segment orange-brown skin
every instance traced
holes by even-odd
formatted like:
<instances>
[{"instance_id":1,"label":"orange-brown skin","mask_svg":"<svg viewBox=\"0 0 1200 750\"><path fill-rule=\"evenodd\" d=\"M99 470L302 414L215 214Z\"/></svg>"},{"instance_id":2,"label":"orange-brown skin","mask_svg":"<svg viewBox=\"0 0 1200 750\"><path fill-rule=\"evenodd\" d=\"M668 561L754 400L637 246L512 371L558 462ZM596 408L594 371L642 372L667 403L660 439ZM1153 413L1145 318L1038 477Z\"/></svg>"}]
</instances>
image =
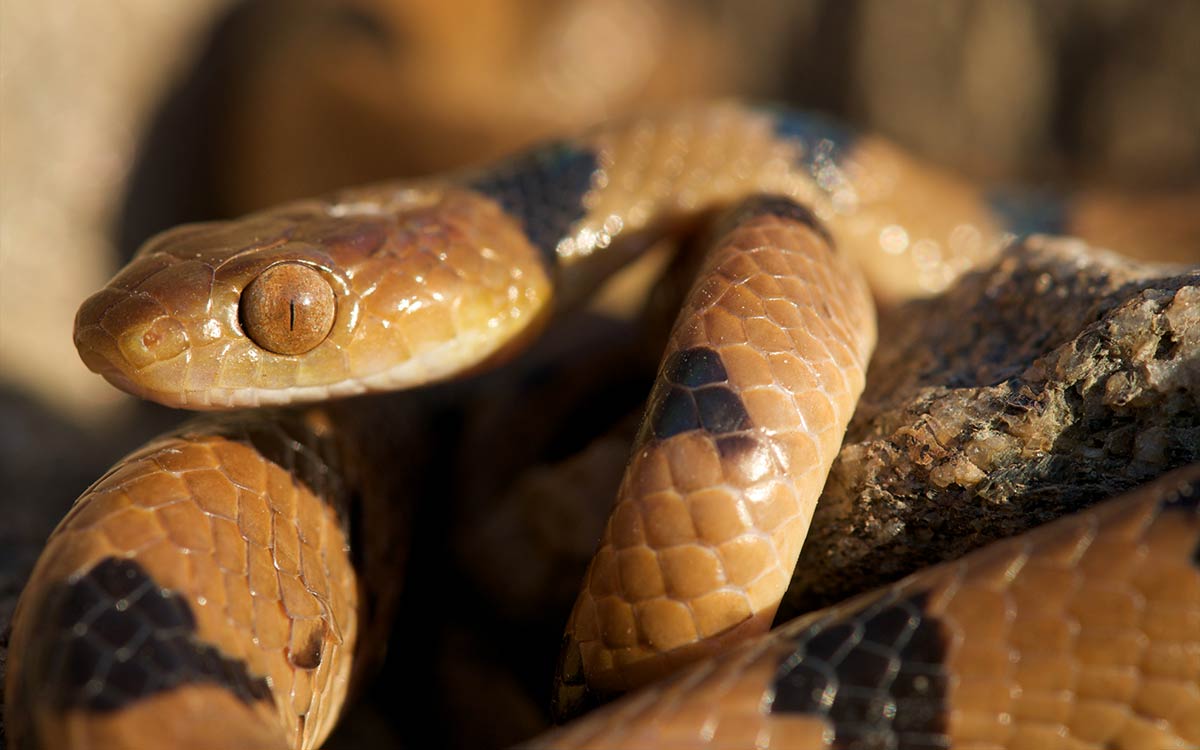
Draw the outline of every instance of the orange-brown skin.
<instances>
[{"instance_id":1,"label":"orange-brown skin","mask_svg":"<svg viewBox=\"0 0 1200 750\"><path fill-rule=\"evenodd\" d=\"M206 409L302 402L416 386L476 368L532 332L550 311L553 296L570 305L607 273L661 235L692 230L700 218L755 194L777 194L809 208L828 230L840 252L864 273L877 296L899 298L941 290L965 270L993 256L1012 237L981 191L966 181L925 165L880 138L860 136L818 117L717 103L605 125L575 139L533 151L534 158L449 177L348 189L322 200L298 201L232 221L181 226L150 239L128 267L82 305L76 320L75 342L86 364L126 391L173 406ZM301 357L256 345L243 293L274 264L304 265L326 281L336 301L332 330ZM1200 220L1182 204L1169 207L1176 237L1200 237ZM1132 213L1162 218L1157 204L1126 203ZM1072 214L1059 218L1068 231Z\"/></svg>"},{"instance_id":2,"label":"orange-brown skin","mask_svg":"<svg viewBox=\"0 0 1200 750\"><path fill-rule=\"evenodd\" d=\"M550 299L550 281L545 268L518 225L488 199L449 187L419 187L373 190L369 204L350 193L331 200L295 203L236 221L182 226L151 239L131 264L82 305L76 319L75 339L85 363L121 388L174 407L213 409L312 401L420 383L468 371L521 337ZM302 266L321 279L337 299L330 333L299 356L266 349L244 332L258 306L252 283L286 265ZM248 305L238 304L249 286ZM275 323L286 331L286 317Z\"/></svg>"},{"instance_id":3,"label":"orange-brown skin","mask_svg":"<svg viewBox=\"0 0 1200 750\"><path fill-rule=\"evenodd\" d=\"M504 173L505 166L448 179L381 185L344 191L327 199L296 202L234 221L182 226L151 239L129 266L83 304L76 319L75 341L86 364L123 389L172 406L211 409L298 402L407 387L453 376L477 366L534 329L551 308L551 281L559 282L554 294L571 303L594 284L595 278L643 248L650 237L694 226L698 217L756 193L780 194L809 207L828 225L842 253L868 271L882 290L893 296L940 288L952 277L995 250L1003 240L994 217L966 182L926 169L884 142L868 138L840 150L826 137L802 139L780 136L781 114L720 103L603 127L566 145L594 163L580 185L550 185L546 200L570 206L529 207L535 224L564 212L560 235L541 251L555 255L561 271L549 268L516 219L496 204L515 191L471 189L481 177ZM239 304L243 292L266 270L278 263L304 264L325 279L337 300L331 333L301 357L257 346Z\"/></svg>"},{"instance_id":4,"label":"orange-brown skin","mask_svg":"<svg viewBox=\"0 0 1200 750\"><path fill-rule=\"evenodd\" d=\"M665 399L656 391L606 529L567 628L567 662L579 661L590 688L608 693L634 687L768 629L787 587L821 490L864 384L866 363L875 341L874 311L864 282L815 225L769 212L741 220L716 243L685 303L668 345L661 379L671 379L672 358L689 351L704 354L723 367L717 388L737 394L744 423L729 429L690 429L666 436L655 413ZM706 415L700 390L696 390L702 422Z\"/></svg>"},{"instance_id":5,"label":"orange-brown skin","mask_svg":"<svg viewBox=\"0 0 1200 750\"><path fill-rule=\"evenodd\" d=\"M529 748L660 748L674 750L810 750L828 747L944 747L989 749L1160 750L1200 746L1200 476L1200 465L1176 472L1144 488L1010 540L995 543L960 560L922 571L892 586L792 621L763 637L620 700L529 744ZM944 705L936 715L909 721L909 734L881 716L873 725L875 734L855 740L854 728L823 713L791 711L779 706L788 687L779 685L780 671L814 663L817 638L852 623L862 630L872 612L903 601L913 623L923 622L944 650L943 660L924 672L927 690L944 679ZM831 714L853 681L846 660L827 668L842 677L843 686L828 696ZM879 711L904 693L903 672L880 697ZM902 657L880 645L874 651Z\"/></svg>"},{"instance_id":6,"label":"orange-brown skin","mask_svg":"<svg viewBox=\"0 0 1200 750\"><path fill-rule=\"evenodd\" d=\"M838 125L719 103L608 126L517 162L458 177L347 190L327 200L301 201L234 221L181 227L151 239L131 264L82 306L75 339L85 362L121 388L170 405L206 409L306 401L419 385L485 366L518 347L550 313L552 297L570 305L607 272L661 234L691 230L707 215L756 194L774 195L774 208L749 212L718 245L673 338L672 354L702 348L715 352L724 374L707 383L746 412L733 428L736 445L693 427L642 441L572 625L578 648L565 654L570 678L584 676L602 690L626 687L768 627L822 482L853 407L873 334L869 299L854 267L862 267L879 295L897 297L936 290L1004 244L1000 221L970 185L926 167L877 138L846 139ZM15 653L37 646L39 600L99 569L124 575L131 563L198 614L193 650L212 660L211 647L246 666L242 699L218 726L194 727L230 738L281 738L290 746L315 746L337 719L358 616L351 596L326 594L277 565L280 598L254 599L253 619L208 614L263 584L261 568L222 573L220 551L202 530L211 504L228 494L214 483L161 508L157 488L179 493L176 473L214 469L202 453L156 443L145 450L197 461L161 471L141 453L90 489L52 538L23 599L14 632ZM46 746L144 746L149 739L131 740L144 707L127 706L104 721L55 708L19 656L9 672L10 718L20 728L25 705ZM328 498L312 495L303 507L324 507L325 522L300 536L316 542L334 580L349 575ZM226 467L256 466L269 485L246 485L261 503L291 508L298 490L271 461L247 455ZM142 532L148 518L162 539L180 540L143 560L144 549L111 541ZM204 683L158 694L164 716L174 694L185 718L212 688ZM156 492L138 500L110 482L139 466ZM273 557L277 539L244 529L247 560ZM310 667L308 644L291 642L301 619L306 635L321 622L321 665ZM229 439L220 420L193 437L202 444ZM155 725L180 736L192 732L183 718Z\"/></svg>"},{"instance_id":7,"label":"orange-brown skin","mask_svg":"<svg viewBox=\"0 0 1200 750\"><path fill-rule=\"evenodd\" d=\"M322 413L267 422L251 418L214 425L202 421L149 444L124 460L84 493L50 538L21 599L10 645L8 727L15 748L34 736L44 748L192 747L317 747L333 726L337 707L344 701L360 625L358 580L350 560L345 525L347 506L343 461ZM52 653L39 654L36 639L54 636L56 611L46 597L55 584L70 585L105 559L133 562L146 572L156 587L185 596L195 620L194 639L243 664L248 675L269 681L272 699L238 702L220 682L187 683L116 710L98 711L62 705L77 678L54 669ZM134 638L118 660L143 661ZM102 671L96 671L94 693L107 689ZM265 438L276 448L271 453L257 447Z\"/></svg>"}]
</instances>

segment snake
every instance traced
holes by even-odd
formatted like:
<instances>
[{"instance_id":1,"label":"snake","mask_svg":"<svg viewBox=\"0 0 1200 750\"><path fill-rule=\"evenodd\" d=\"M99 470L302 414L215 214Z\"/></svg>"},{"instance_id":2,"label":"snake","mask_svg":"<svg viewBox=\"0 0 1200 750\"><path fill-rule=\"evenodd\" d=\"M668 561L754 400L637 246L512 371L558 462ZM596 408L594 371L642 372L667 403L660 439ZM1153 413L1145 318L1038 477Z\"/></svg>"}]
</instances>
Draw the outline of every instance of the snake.
<instances>
[{"instance_id":1,"label":"snake","mask_svg":"<svg viewBox=\"0 0 1200 750\"><path fill-rule=\"evenodd\" d=\"M352 188L226 221L187 225L156 235L76 316L75 342L86 365L123 390L166 405L210 412L133 452L86 490L48 539L14 614L5 719L14 748L319 748L336 723L395 607L384 582L398 576L394 493L422 463L422 447L394 436L407 419L380 400L488 370L518 356L557 313L580 306L614 270L667 237L703 252L667 344L613 509L565 629L554 695L563 716L600 701L616 700L532 742L529 747L676 748L1193 747L1200 743L1200 471L1193 466L1155 485L771 630L819 495L859 397L875 339L875 302L932 293L1027 233L1090 234L1088 204L988 191L822 115L719 101L613 122L466 172Z\"/></svg>"}]
</instances>

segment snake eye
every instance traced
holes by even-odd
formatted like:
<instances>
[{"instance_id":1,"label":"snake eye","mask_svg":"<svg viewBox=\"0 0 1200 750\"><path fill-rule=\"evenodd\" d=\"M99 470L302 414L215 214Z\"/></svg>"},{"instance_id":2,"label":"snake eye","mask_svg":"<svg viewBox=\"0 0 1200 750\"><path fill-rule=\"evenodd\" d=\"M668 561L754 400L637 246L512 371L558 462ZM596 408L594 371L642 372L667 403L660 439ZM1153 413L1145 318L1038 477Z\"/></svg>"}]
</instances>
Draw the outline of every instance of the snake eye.
<instances>
[{"instance_id":1,"label":"snake eye","mask_svg":"<svg viewBox=\"0 0 1200 750\"><path fill-rule=\"evenodd\" d=\"M282 355L302 354L314 348L324 340L332 328L336 310L336 300L332 287L319 271L302 263L288 262L272 266L263 272L246 287L241 296L240 313L243 328L250 339L263 349Z\"/></svg>"}]
</instances>

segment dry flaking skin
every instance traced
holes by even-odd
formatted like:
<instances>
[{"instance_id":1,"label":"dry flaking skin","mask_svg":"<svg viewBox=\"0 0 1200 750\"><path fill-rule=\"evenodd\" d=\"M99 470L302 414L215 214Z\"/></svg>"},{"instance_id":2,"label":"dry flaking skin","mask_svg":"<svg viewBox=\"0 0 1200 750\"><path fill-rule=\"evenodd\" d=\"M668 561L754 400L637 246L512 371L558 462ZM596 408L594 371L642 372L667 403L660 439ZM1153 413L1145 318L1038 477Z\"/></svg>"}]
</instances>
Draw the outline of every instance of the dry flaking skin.
<instances>
[{"instance_id":1,"label":"dry flaking skin","mask_svg":"<svg viewBox=\"0 0 1200 750\"><path fill-rule=\"evenodd\" d=\"M880 345L868 371L867 386L818 508L789 592L790 613L803 612L962 553L994 539L1015 534L1200 457L1200 271L1136 263L1072 240L1036 238L1013 250L986 269L970 274L938 298L904 304L882 315Z\"/></svg>"}]
</instances>

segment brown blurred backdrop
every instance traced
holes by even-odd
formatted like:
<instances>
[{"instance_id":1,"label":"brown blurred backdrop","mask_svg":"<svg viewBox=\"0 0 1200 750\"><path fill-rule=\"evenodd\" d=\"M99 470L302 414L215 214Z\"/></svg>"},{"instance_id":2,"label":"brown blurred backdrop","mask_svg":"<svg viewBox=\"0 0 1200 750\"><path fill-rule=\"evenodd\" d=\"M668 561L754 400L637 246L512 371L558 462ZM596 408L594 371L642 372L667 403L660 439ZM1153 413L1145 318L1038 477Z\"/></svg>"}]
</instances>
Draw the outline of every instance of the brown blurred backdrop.
<instances>
[{"instance_id":1,"label":"brown blurred backdrop","mask_svg":"<svg viewBox=\"0 0 1200 750\"><path fill-rule=\"evenodd\" d=\"M69 333L74 308L147 234L179 221L223 216L358 181L425 173L484 159L545 136L609 117L689 98L723 95L779 100L828 111L892 136L920 153L983 178L1169 185L1196 180L1200 165L1200 6L1188 0L1077 0L1057 3L913 0L701 0L213 0L126 0L103 4L4 4L0 20L3 105L0 116L0 379L74 419L97 421L117 398L74 359Z\"/></svg>"}]
</instances>

